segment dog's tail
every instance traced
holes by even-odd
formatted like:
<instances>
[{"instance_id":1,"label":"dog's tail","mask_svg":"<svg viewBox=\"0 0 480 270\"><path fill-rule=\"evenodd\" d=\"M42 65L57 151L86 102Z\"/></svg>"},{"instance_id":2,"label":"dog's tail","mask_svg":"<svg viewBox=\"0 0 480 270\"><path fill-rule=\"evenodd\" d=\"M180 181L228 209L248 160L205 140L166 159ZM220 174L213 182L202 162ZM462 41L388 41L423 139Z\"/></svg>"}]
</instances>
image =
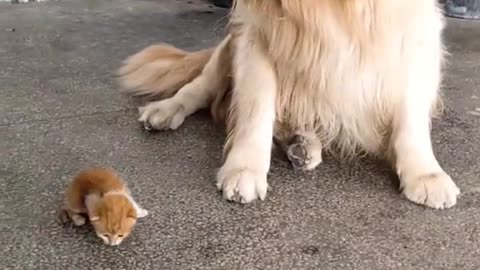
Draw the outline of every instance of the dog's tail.
<instances>
[{"instance_id":1,"label":"dog's tail","mask_svg":"<svg viewBox=\"0 0 480 270\"><path fill-rule=\"evenodd\" d=\"M214 48L207 49L194 52L188 52L174 47L167 44L160 44L150 46L126 59L117 74L119 82L125 92L132 95L158 99L168 98L172 96L181 88L199 76L212 55Z\"/></svg>"}]
</instances>

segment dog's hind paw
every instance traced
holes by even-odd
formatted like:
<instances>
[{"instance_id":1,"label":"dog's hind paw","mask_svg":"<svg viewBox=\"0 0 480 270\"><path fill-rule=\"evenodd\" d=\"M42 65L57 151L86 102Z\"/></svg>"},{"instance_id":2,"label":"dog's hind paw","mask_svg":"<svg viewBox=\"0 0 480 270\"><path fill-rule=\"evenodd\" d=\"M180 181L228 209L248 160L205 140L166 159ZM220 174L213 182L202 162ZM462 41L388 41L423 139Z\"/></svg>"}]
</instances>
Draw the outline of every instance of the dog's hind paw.
<instances>
[{"instance_id":1,"label":"dog's hind paw","mask_svg":"<svg viewBox=\"0 0 480 270\"><path fill-rule=\"evenodd\" d=\"M140 117L138 121L143 125L144 129L149 130L174 130L178 128L184 122L186 115L183 106L175 101L171 99L165 99L165 100L149 103L148 105L139 108Z\"/></svg>"},{"instance_id":2,"label":"dog's hind paw","mask_svg":"<svg viewBox=\"0 0 480 270\"><path fill-rule=\"evenodd\" d=\"M296 135L292 140L288 146L286 153L288 158L294 169L299 170L312 170L318 166L322 161L322 148L320 142L313 142L308 138L304 136L300 135Z\"/></svg>"}]
</instances>

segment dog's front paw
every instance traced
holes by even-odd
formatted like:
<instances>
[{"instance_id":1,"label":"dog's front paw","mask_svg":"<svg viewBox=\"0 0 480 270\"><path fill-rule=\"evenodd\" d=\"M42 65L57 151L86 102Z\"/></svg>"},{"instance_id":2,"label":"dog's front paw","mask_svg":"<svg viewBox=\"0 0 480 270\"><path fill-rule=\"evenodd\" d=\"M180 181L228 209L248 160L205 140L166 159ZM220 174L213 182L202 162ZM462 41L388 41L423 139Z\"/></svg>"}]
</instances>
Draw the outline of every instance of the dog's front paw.
<instances>
[{"instance_id":1,"label":"dog's front paw","mask_svg":"<svg viewBox=\"0 0 480 270\"><path fill-rule=\"evenodd\" d=\"M235 169L226 171L226 170L221 169L217 176L217 186L219 190L222 190L224 198L228 200L243 203L248 203L257 199L264 200L268 189L267 177L266 173L260 173L246 168L244 169Z\"/></svg>"},{"instance_id":2,"label":"dog's front paw","mask_svg":"<svg viewBox=\"0 0 480 270\"><path fill-rule=\"evenodd\" d=\"M184 110L183 106L174 101L170 99L166 99L161 101L151 103L143 107L139 108L140 116L139 121L143 126L146 130L174 130L178 128L184 121L186 116Z\"/></svg>"},{"instance_id":3,"label":"dog's front paw","mask_svg":"<svg viewBox=\"0 0 480 270\"><path fill-rule=\"evenodd\" d=\"M456 204L457 197L460 193L459 189L450 177L444 171L435 173L427 174L414 177L406 177L401 180L401 189L406 198L416 203L425 205L432 208L439 209L450 208Z\"/></svg>"}]
</instances>

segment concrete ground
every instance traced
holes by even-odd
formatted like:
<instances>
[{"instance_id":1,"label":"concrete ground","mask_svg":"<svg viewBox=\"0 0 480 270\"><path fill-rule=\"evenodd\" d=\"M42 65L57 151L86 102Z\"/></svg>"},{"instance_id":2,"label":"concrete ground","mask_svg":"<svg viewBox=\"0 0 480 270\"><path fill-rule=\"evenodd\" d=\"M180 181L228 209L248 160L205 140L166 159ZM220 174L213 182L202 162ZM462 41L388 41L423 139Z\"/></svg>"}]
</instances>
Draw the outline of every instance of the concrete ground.
<instances>
[{"instance_id":1,"label":"concrete ground","mask_svg":"<svg viewBox=\"0 0 480 270\"><path fill-rule=\"evenodd\" d=\"M82 1L67 0L19 5L0 3L0 213L1 269L365 269L480 269L480 22L449 20L446 35L451 54L446 74L445 89L447 109L443 119L434 123L434 146L439 160L465 193L454 208L444 211L435 211L415 205L401 198L394 175L383 165L371 160L358 160L348 163L329 158L314 173L294 173L286 162L274 160L269 180L272 188L266 201L245 206L224 202L214 184L215 169L219 167L223 135L203 113L190 118L178 131L152 134L144 133L137 122L136 103L119 93L112 74L125 57L154 42L166 41L187 49L203 48L222 38L226 12L197 1L151 0L110 0ZM131 237L118 247L105 247L89 228L62 227L56 217L66 183L80 170L91 165L113 165L128 181L136 199L150 211L150 216L140 221Z\"/></svg>"}]
</instances>

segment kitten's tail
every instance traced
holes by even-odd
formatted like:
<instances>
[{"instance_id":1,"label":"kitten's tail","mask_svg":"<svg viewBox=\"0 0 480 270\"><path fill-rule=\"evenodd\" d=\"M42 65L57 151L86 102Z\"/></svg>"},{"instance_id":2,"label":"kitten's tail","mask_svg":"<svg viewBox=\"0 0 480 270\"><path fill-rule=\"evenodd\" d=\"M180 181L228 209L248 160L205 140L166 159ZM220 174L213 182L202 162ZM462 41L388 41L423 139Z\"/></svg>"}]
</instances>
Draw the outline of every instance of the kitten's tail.
<instances>
[{"instance_id":1,"label":"kitten's tail","mask_svg":"<svg viewBox=\"0 0 480 270\"><path fill-rule=\"evenodd\" d=\"M151 98L159 99L168 98L172 96L182 87L200 75L203 69L212 56L214 48L207 49L194 52L188 52L171 46L167 44L159 44L150 46L126 59L121 68L117 71L119 76L118 81L126 93L136 96L145 96Z\"/></svg>"}]
</instances>

